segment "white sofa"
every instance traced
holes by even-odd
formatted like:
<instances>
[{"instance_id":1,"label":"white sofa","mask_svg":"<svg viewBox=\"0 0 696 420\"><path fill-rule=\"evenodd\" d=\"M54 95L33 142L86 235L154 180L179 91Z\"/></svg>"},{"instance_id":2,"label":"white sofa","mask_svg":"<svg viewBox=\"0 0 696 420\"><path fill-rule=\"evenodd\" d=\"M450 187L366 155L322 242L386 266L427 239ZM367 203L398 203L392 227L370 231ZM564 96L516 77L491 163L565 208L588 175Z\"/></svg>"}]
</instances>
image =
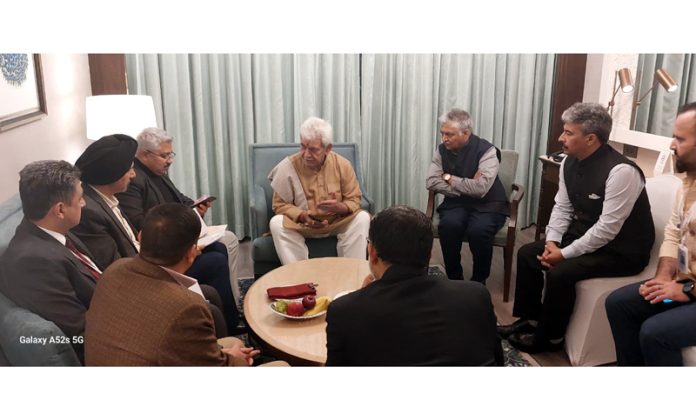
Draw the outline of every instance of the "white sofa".
<instances>
[{"instance_id":1,"label":"white sofa","mask_svg":"<svg viewBox=\"0 0 696 420\"><path fill-rule=\"evenodd\" d=\"M614 343L605 309L605 300L609 293L623 286L653 277L657 266L659 252L664 236L664 228L671 216L672 207L677 191L681 184L681 180L671 174L646 179L646 187L650 202L655 228L655 241L648 266L638 275L624 277L587 279L576 284L576 303L565 336L565 348L572 366L595 366L616 362L616 357ZM696 365L696 346L683 349L685 365Z\"/></svg>"}]
</instances>

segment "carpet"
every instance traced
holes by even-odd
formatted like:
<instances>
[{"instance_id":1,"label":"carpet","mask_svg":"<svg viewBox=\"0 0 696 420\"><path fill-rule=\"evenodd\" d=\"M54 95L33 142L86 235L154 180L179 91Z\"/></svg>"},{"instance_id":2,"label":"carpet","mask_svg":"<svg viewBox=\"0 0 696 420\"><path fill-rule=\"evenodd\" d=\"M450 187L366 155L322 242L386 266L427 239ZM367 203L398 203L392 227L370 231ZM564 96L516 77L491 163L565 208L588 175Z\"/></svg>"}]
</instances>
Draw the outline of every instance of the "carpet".
<instances>
[{"instance_id":1,"label":"carpet","mask_svg":"<svg viewBox=\"0 0 696 420\"><path fill-rule=\"evenodd\" d=\"M520 352L510 345L506 340L502 340L502 343L504 355L504 366L509 367L521 367L532 366L520 353ZM243 303L244 297L249 288L254 283L254 277L249 278L239 278L240 301L238 306L242 309L240 313L243 313ZM428 270L429 274L444 273L439 265L433 265ZM243 334L236 336L243 340L247 345L256 346L255 343L250 342L249 334ZM265 359L264 363L268 361Z\"/></svg>"}]
</instances>

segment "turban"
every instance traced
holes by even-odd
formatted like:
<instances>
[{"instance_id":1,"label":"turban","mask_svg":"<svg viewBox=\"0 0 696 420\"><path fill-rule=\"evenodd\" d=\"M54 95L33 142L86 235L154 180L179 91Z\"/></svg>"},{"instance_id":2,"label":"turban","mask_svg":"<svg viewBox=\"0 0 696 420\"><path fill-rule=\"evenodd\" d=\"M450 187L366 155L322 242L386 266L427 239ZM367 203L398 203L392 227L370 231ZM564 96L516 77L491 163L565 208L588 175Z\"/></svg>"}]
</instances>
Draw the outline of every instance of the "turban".
<instances>
[{"instance_id":1,"label":"turban","mask_svg":"<svg viewBox=\"0 0 696 420\"><path fill-rule=\"evenodd\" d=\"M131 168L137 148L137 141L129 136L121 134L113 134L101 138L87 147L87 148L77 160L74 165L79 168L82 174L80 179L85 183L93 185L107 185L113 183L121 178Z\"/></svg>"}]
</instances>

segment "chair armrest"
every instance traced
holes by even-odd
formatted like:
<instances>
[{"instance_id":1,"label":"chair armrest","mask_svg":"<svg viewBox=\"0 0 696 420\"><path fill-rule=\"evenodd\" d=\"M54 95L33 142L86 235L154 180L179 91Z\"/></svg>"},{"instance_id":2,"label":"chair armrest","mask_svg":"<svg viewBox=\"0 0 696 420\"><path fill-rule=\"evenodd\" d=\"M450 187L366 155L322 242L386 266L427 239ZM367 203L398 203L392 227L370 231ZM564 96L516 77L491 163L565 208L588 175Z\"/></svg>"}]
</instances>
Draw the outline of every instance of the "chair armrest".
<instances>
[{"instance_id":1,"label":"chair armrest","mask_svg":"<svg viewBox=\"0 0 696 420\"><path fill-rule=\"evenodd\" d=\"M429 191L428 196L428 200L426 208L426 216L431 220L433 219L435 203L435 197L437 193L437 192L430 190Z\"/></svg>"},{"instance_id":2,"label":"chair armrest","mask_svg":"<svg viewBox=\"0 0 696 420\"><path fill-rule=\"evenodd\" d=\"M510 206L510 213L508 226L509 230L512 229L516 229L518 215L518 211L519 205L521 201L524 196L525 191L524 187L518 184L512 184L512 189L513 191L511 195Z\"/></svg>"},{"instance_id":3,"label":"chair armrest","mask_svg":"<svg viewBox=\"0 0 696 420\"><path fill-rule=\"evenodd\" d=\"M252 224L252 233L254 238L261 237L264 233L268 231L268 225L271 219L268 217L267 204L264 190L261 186L255 185L254 187L253 196L250 204L250 208Z\"/></svg>"}]
</instances>

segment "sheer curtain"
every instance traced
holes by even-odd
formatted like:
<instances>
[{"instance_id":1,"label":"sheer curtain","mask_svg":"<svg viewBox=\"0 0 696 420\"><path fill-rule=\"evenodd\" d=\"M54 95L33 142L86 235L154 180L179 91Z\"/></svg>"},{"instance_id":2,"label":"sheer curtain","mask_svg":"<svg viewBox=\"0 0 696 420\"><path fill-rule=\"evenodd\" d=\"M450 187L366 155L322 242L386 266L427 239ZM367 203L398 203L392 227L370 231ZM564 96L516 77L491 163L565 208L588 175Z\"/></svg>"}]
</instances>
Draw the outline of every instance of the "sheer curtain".
<instances>
[{"instance_id":1,"label":"sheer curtain","mask_svg":"<svg viewBox=\"0 0 696 420\"><path fill-rule=\"evenodd\" d=\"M296 142L299 125L305 118L315 115L333 122L335 141L355 141L359 136L359 55L264 55L236 54L222 55L198 54L127 55L129 93L153 95L159 124L173 136L177 156L169 175L182 192L193 197L204 193L218 196L209 218L212 223L225 223L241 238L249 231L247 166L249 162L248 145L255 143Z\"/></svg>"},{"instance_id":2,"label":"sheer curtain","mask_svg":"<svg viewBox=\"0 0 696 420\"><path fill-rule=\"evenodd\" d=\"M676 93L668 93L659 85L647 96L641 101L641 105L637 108L635 130L670 137L672 136L673 125L678 108L685 103L696 101L696 54L640 54L637 68L640 73L640 92L637 92L642 96L653 85L655 72L658 68L664 68L675 80L680 87Z\"/></svg>"},{"instance_id":3,"label":"sheer curtain","mask_svg":"<svg viewBox=\"0 0 696 420\"><path fill-rule=\"evenodd\" d=\"M465 109L472 115L475 134L490 141L499 148L516 150L520 155L516 181L526 187L526 196L520 211L520 225L525 226L535 220L540 180L540 172L537 156L544 153L548 132L554 61L554 55L513 55L509 54L447 55L369 55L363 55L362 74L362 135L361 146L368 190L378 209L395 204L405 204L424 209L427 199L425 176L434 151L440 141L438 117L454 106Z\"/></svg>"},{"instance_id":4,"label":"sheer curtain","mask_svg":"<svg viewBox=\"0 0 696 420\"><path fill-rule=\"evenodd\" d=\"M540 177L536 156L544 152L548 130L554 55L525 55L355 54L349 55L327 54L234 54L224 55L191 54L187 55L127 55L129 92L154 96L159 125L173 135L177 156L170 175L183 192L192 197L205 193L219 196L210 218L213 223L227 223L241 238L249 232L247 172L249 143L297 142L298 127L305 118L314 115L327 119L334 127L334 142L355 142L360 144L362 168L369 196L375 200L377 211L397 203L424 209L426 204L425 175L439 138L437 116L455 106L468 110L474 118L474 132L499 147L513 149L521 153L516 180L528 189L520 214L521 225L526 226L535 219Z\"/></svg>"}]
</instances>

